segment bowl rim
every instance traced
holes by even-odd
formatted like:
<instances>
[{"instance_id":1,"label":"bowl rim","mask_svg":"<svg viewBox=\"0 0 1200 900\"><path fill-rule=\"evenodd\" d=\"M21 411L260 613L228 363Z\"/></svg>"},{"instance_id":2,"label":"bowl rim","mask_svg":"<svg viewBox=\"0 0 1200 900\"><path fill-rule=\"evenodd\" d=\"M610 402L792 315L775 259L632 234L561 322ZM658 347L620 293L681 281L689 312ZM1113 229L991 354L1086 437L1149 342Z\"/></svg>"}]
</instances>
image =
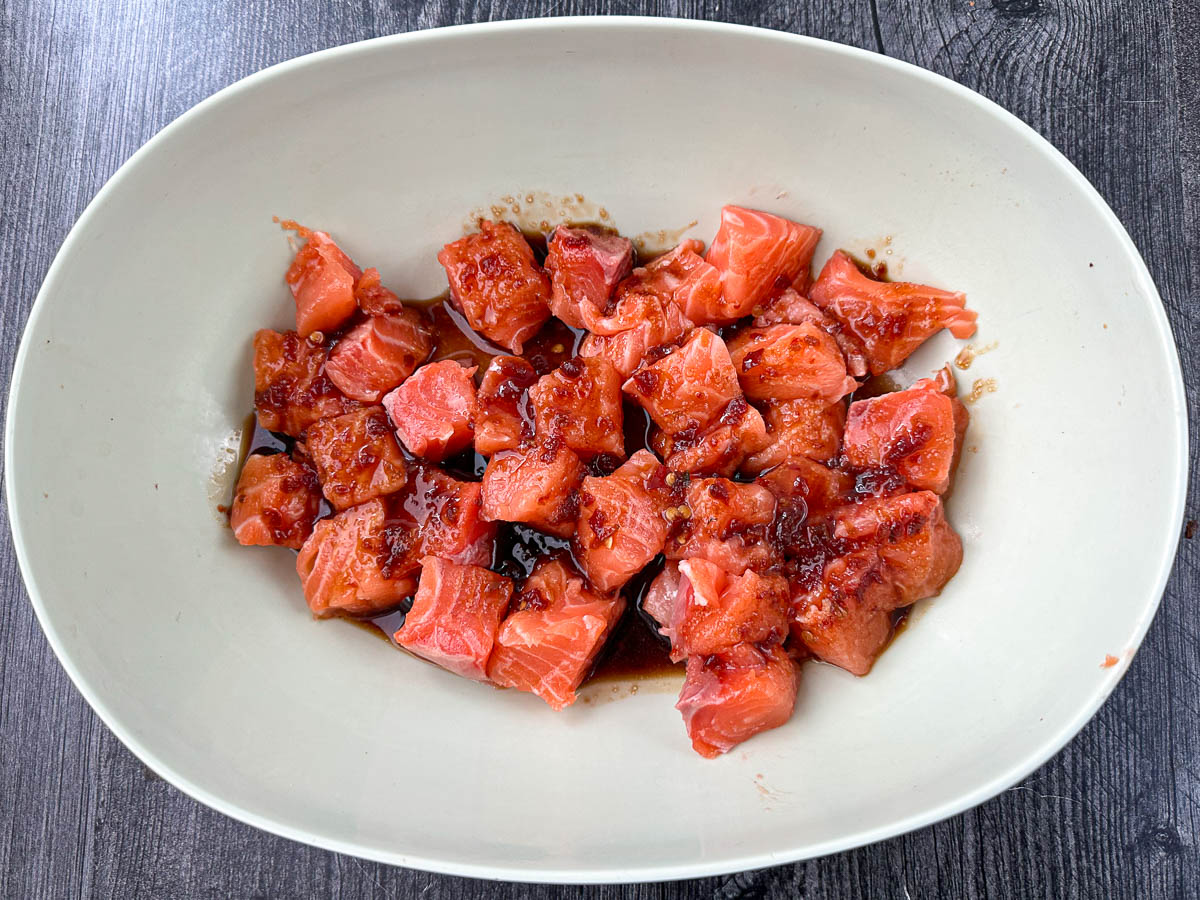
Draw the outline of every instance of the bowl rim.
<instances>
[{"instance_id":1,"label":"bowl rim","mask_svg":"<svg viewBox=\"0 0 1200 900\"><path fill-rule=\"evenodd\" d=\"M1125 674L1159 607L1176 557L1186 498L1189 439L1184 386L1177 346L1161 298L1139 250L1104 198L1066 156L1023 120L972 89L919 66L872 51L819 38L751 26L701 20L629 16L568 16L462 24L387 35L326 48L282 61L240 78L194 105L155 134L110 176L70 229L45 276L26 321L11 375L4 433L5 498L16 558L37 620L65 672L99 718L136 757L178 790L212 809L263 831L319 848L379 862L443 874L507 881L571 884L648 882L712 876L795 862L860 847L934 824L985 802L1034 771L1062 749L1088 723ZM1176 539L1165 538L1156 566L1155 586L1134 627L1130 650L1108 671L1076 713L1033 752L1010 763L984 783L948 802L901 817L883 825L777 853L746 853L710 860L668 864L567 869L481 864L464 859L447 859L400 851L384 851L329 837L254 813L192 781L160 759L151 748L142 744L109 709L99 691L87 682L65 650L59 633L50 625L23 537L21 508L13 488L15 415L31 343L30 337L72 251L96 213L135 169L176 131L211 108L227 102L267 81L285 77L299 68L381 47L456 40L460 35L572 31L596 28L720 35L778 42L800 48L814 47L935 86L1011 127L1054 163L1106 223L1134 263L1135 275L1149 303L1152 322L1172 376L1164 398L1175 413L1174 506L1166 522L1175 529Z\"/></svg>"}]
</instances>

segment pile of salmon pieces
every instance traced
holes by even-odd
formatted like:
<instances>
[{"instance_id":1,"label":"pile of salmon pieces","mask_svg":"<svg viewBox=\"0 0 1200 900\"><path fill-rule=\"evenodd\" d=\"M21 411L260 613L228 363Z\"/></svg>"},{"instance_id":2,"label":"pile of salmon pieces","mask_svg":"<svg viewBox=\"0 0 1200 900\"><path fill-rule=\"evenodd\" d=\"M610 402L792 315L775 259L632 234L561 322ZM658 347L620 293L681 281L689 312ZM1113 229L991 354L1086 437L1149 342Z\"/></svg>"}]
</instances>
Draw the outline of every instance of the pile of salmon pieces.
<instances>
[{"instance_id":1,"label":"pile of salmon pieces","mask_svg":"<svg viewBox=\"0 0 1200 900\"><path fill-rule=\"evenodd\" d=\"M604 228L558 226L539 253L512 224L486 221L439 252L453 309L474 341L492 350L487 366L438 357L438 337L420 308L383 287L377 269L361 270L327 234L299 229L304 242L285 276L297 306L295 331L259 331L254 338L255 409L261 428L289 437L290 450L246 458L229 517L238 542L298 549L297 572L313 615L361 617L407 608L394 642L458 675L535 693L556 710L569 705L629 605L631 579L651 580L639 603L687 675L677 704L696 752L712 757L790 718L802 661L811 656L864 676L890 639L898 611L939 592L960 566L963 546L943 514L968 420L949 367L902 390L854 400L864 380L898 367L921 343L944 327L961 339L975 333L975 317L959 293L880 279L840 249L811 277L820 228L730 205L709 248L692 239L638 267L632 242ZM570 549L537 559L523 578L505 574L501 536L514 523L556 537ZM554 358L526 352L549 326L574 336L573 349ZM472 450L484 467L478 480L449 464ZM632 440L626 432L634 413L653 424Z\"/></svg>"}]
</instances>

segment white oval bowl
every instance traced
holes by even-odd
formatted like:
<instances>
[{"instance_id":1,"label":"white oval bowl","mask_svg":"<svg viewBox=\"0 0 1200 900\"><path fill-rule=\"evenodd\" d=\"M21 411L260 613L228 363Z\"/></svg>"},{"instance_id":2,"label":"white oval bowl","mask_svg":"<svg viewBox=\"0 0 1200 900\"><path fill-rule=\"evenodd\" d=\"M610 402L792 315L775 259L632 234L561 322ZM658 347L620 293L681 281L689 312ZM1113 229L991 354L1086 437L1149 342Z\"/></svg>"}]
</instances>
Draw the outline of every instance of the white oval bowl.
<instances>
[{"instance_id":1,"label":"white oval bowl","mask_svg":"<svg viewBox=\"0 0 1200 900\"><path fill-rule=\"evenodd\" d=\"M200 104L149 142L105 186L68 237L39 294L17 359L7 423L7 493L18 557L41 625L75 684L118 738L173 785L226 814L296 840L385 862L464 875L542 881L625 881L700 876L818 856L913 829L978 804L1040 765L1081 728L1122 676L1158 605L1177 541L1186 471L1186 422L1178 358L1156 290L1132 242L1093 187L1042 138L996 105L940 77L881 56L816 40L726 25L645 19L572 19L470 26L385 38L310 55L253 75ZM434 256L476 206L531 190L585 195L628 234L698 222L689 234L710 239L723 202L763 208L824 227L818 265L838 246L879 248L895 274L966 291L981 323L977 343L997 343L962 379L995 378L997 389L976 404L950 516L966 542L963 568L863 679L810 664L792 722L710 762L692 753L665 688L552 712L534 697L465 682L398 652L361 630L308 617L288 552L238 548L215 514L223 460L253 402L249 342L256 327L289 327L293 309L281 276L290 255L272 214L324 228L403 296L433 295L445 284ZM925 345L906 369L925 374L959 349L944 333Z\"/></svg>"}]
</instances>

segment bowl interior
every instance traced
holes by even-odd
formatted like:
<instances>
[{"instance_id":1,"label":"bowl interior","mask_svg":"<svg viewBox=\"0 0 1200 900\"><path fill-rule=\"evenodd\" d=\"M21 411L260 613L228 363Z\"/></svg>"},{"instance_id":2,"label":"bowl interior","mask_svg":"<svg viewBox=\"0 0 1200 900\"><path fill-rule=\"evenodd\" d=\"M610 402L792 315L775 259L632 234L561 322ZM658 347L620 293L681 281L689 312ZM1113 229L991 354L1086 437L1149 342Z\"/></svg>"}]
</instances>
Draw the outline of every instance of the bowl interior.
<instances>
[{"instance_id":1,"label":"bowl interior","mask_svg":"<svg viewBox=\"0 0 1200 900\"><path fill-rule=\"evenodd\" d=\"M1079 174L1017 121L951 83L867 53L744 28L620 21L531 23L410 35L345 48L287 64L226 91L165 131L109 184L65 244L33 313L17 368L10 411L8 486L19 554L40 619L73 679L123 741L179 786L223 811L291 837L382 860L469 874L552 880L642 879L733 870L827 852L931 821L983 799L1032 768L1074 734L1116 682L1152 616L1175 541L1184 468L1182 396L1177 361L1155 290L1125 233ZM709 240L726 201L773 211L824 227L818 265L837 247L879 250L894 275L964 290L981 319L976 345L996 344L960 377L996 381L976 404L949 516L965 540L965 564L941 597L925 605L867 679L810 664L792 722L712 762L692 754L673 704L676 684L600 685L560 715L531 697L465 682L398 652L363 630L309 619L288 552L238 548L215 510L230 488L230 460L252 400L250 338L256 327L288 328L293 310L282 276L290 254L273 214L325 229L402 295L431 296L445 284L434 254L480 206L559 204L578 193L628 235L665 228ZM915 378L950 360L960 347L944 334L926 344L906 367Z\"/></svg>"}]
</instances>

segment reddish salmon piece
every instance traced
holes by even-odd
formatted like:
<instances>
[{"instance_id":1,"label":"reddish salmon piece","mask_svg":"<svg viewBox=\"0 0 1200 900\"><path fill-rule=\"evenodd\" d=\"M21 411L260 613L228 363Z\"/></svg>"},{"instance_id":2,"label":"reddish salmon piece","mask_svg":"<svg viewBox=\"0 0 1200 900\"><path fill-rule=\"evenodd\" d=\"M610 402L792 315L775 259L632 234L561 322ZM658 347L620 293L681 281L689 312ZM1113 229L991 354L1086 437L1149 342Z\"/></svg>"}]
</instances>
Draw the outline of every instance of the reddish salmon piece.
<instances>
[{"instance_id":1,"label":"reddish salmon piece","mask_svg":"<svg viewBox=\"0 0 1200 900\"><path fill-rule=\"evenodd\" d=\"M812 399L833 402L852 392L859 384L847 374L845 360L834 339L825 331L813 323L807 322L797 325L775 325L745 329L730 341L728 349L745 396L758 400L779 400Z\"/></svg>"},{"instance_id":2,"label":"reddish salmon piece","mask_svg":"<svg viewBox=\"0 0 1200 900\"><path fill-rule=\"evenodd\" d=\"M926 339L944 327L957 338L969 338L975 333L977 313L964 308L965 295L914 283L877 281L864 274L849 255L838 249L826 264L810 292L811 301L842 323L847 333L861 344L871 374L877 375L899 366Z\"/></svg>"},{"instance_id":3,"label":"reddish salmon piece","mask_svg":"<svg viewBox=\"0 0 1200 900\"><path fill-rule=\"evenodd\" d=\"M624 610L626 602L619 595L609 598L595 592L560 560L543 560L538 564L513 602L514 608L501 625L488 666L488 678L498 685L534 693L557 711L574 702L576 689L587 675L595 659Z\"/></svg>"},{"instance_id":4,"label":"reddish salmon piece","mask_svg":"<svg viewBox=\"0 0 1200 900\"><path fill-rule=\"evenodd\" d=\"M475 449L481 454L488 457L503 450L515 450L524 443L531 441L534 435L534 417L528 391L539 379L532 365L523 358L510 356L498 356L493 358L483 375L477 394L477 418L475 434Z\"/></svg>"},{"instance_id":5,"label":"reddish salmon piece","mask_svg":"<svg viewBox=\"0 0 1200 900\"><path fill-rule=\"evenodd\" d=\"M675 561L667 561L648 587L642 598L640 609L660 625L659 633L673 641L676 604L680 581L679 563Z\"/></svg>"},{"instance_id":6,"label":"reddish salmon piece","mask_svg":"<svg viewBox=\"0 0 1200 900\"><path fill-rule=\"evenodd\" d=\"M612 365L605 359L576 357L566 361L554 371L541 377L529 392L535 414L537 435L542 439L561 438L569 448L587 459L603 453L619 457L624 455L623 415L620 379Z\"/></svg>"},{"instance_id":7,"label":"reddish salmon piece","mask_svg":"<svg viewBox=\"0 0 1200 900\"><path fill-rule=\"evenodd\" d=\"M421 560L428 555L463 565L490 566L494 554L496 525L481 518L481 485L460 481L432 466L416 463L410 466L408 484L400 491L355 506L317 523L313 537L305 544L298 567L311 606L319 617L343 612L358 614L388 607L412 594ZM319 577L312 581L314 570Z\"/></svg>"},{"instance_id":8,"label":"reddish salmon piece","mask_svg":"<svg viewBox=\"0 0 1200 900\"><path fill-rule=\"evenodd\" d=\"M609 477L584 477L579 493L580 504L575 541L576 557L593 585L603 592L611 592L622 586L662 551L669 529L664 513L667 508L679 506L683 501L683 479L666 469L651 452L641 449Z\"/></svg>"},{"instance_id":9,"label":"reddish salmon piece","mask_svg":"<svg viewBox=\"0 0 1200 900\"><path fill-rule=\"evenodd\" d=\"M719 307L721 294L721 273L702 257L703 243L696 240L686 240L669 252L636 269L617 288L618 303L628 295L644 295L658 297L664 304L669 303L677 307L686 319L698 321L709 321L709 316Z\"/></svg>"},{"instance_id":10,"label":"reddish salmon piece","mask_svg":"<svg viewBox=\"0 0 1200 900\"><path fill-rule=\"evenodd\" d=\"M673 436L663 431L655 431L650 438L651 445L671 469L696 475L733 476L748 456L764 448L769 442L764 422L759 412L739 396L729 403L716 421L705 428L688 427Z\"/></svg>"},{"instance_id":11,"label":"reddish salmon piece","mask_svg":"<svg viewBox=\"0 0 1200 900\"><path fill-rule=\"evenodd\" d=\"M551 312L571 327L593 329L594 321L604 314L617 284L629 274L632 268L633 246L626 238L585 228L558 226L549 242L545 266L552 282Z\"/></svg>"},{"instance_id":12,"label":"reddish salmon piece","mask_svg":"<svg viewBox=\"0 0 1200 900\"><path fill-rule=\"evenodd\" d=\"M777 501L774 495L762 485L739 483L723 478L692 479L687 488L686 516L676 519L675 529L666 545L665 554L668 559L702 559L719 566L732 575L740 575L748 569L763 569L777 562L779 557L771 539L771 527L775 517Z\"/></svg>"},{"instance_id":13,"label":"reddish salmon piece","mask_svg":"<svg viewBox=\"0 0 1200 900\"><path fill-rule=\"evenodd\" d=\"M868 367L861 343L851 335L847 334L842 325L815 305L794 285L770 297L762 307L755 309L754 327L763 327L776 324L803 324L807 322L817 325L833 337L845 359L847 371L853 376L862 377L868 373ZM806 267L804 276L810 271Z\"/></svg>"},{"instance_id":14,"label":"reddish salmon piece","mask_svg":"<svg viewBox=\"0 0 1200 900\"><path fill-rule=\"evenodd\" d=\"M312 534L301 548L296 564L307 602L315 617L325 618L337 615L362 615L382 610L394 605L412 594L416 587L416 563L401 565L396 552L399 534L389 527L389 512L384 500L376 499L317 522Z\"/></svg>"},{"instance_id":15,"label":"reddish salmon piece","mask_svg":"<svg viewBox=\"0 0 1200 900\"><path fill-rule=\"evenodd\" d=\"M315 466L325 497L336 510L341 510L402 489L408 480L403 457L383 407L372 406L314 423L307 431L306 450Z\"/></svg>"},{"instance_id":16,"label":"reddish salmon piece","mask_svg":"<svg viewBox=\"0 0 1200 900\"><path fill-rule=\"evenodd\" d=\"M574 531L578 508L577 490L586 472L578 456L561 442L553 439L520 451L501 451L489 461L482 480L482 515L485 520L525 523L555 535L569 537Z\"/></svg>"},{"instance_id":17,"label":"reddish salmon piece","mask_svg":"<svg viewBox=\"0 0 1200 900\"><path fill-rule=\"evenodd\" d=\"M757 477L756 482L774 494L780 505L780 517L787 509L792 523L802 525L807 517L819 518L825 513L848 502L854 493L855 479L843 470L806 457L798 456Z\"/></svg>"},{"instance_id":18,"label":"reddish salmon piece","mask_svg":"<svg viewBox=\"0 0 1200 900\"><path fill-rule=\"evenodd\" d=\"M482 220L479 231L446 245L437 256L446 271L453 301L463 314L472 329L519 355L525 341L532 337L549 317L550 283L525 239L517 229L508 223Z\"/></svg>"},{"instance_id":19,"label":"reddish salmon piece","mask_svg":"<svg viewBox=\"0 0 1200 900\"><path fill-rule=\"evenodd\" d=\"M795 459L804 458L824 462L834 459L839 454L846 415L846 404L841 400L830 402L818 400L799 399L768 402L765 408L765 420L770 443L743 463L742 470L750 474L756 474Z\"/></svg>"},{"instance_id":20,"label":"reddish salmon piece","mask_svg":"<svg viewBox=\"0 0 1200 900\"><path fill-rule=\"evenodd\" d=\"M722 302L710 317L691 316L697 323L708 322L727 324L745 316L777 290L779 284L788 285L810 267L813 254L822 230L766 213L734 206L722 208L720 226L707 254L707 261L721 272Z\"/></svg>"},{"instance_id":21,"label":"reddish salmon piece","mask_svg":"<svg viewBox=\"0 0 1200 900\"><path fill-rule=\"evenodd\" d=\"M406 542L413 553L405 557L409 564L415 564L424 555L432 555L448 561L467 565L490 566L494 552L497 525L482 518L482 487L480 483L459 481L434 466L415 464L410 467L408 485L405 491L392 497L392 514L398 528L409 529L413 538L397 542L397 550L404 550Z\"/></svg>"},{"instance_id":22,"label":"reddish salmon piece","mask_svg":"<svg viewBox=\"0 0 1200 900\"><path fill-rule=\"evenodd\" d=\"M394 314L370 316L349 330L330 351L326 372L330 380L347 396L366 403L378 403L384 394L401 384L431 354L433 347L432 335L415 310L403 308Z\"/></svg>"},{"instance_id":23,"label":"reddish salmon piece","mask_svg":"<svg viewBox=\"0 0 1200 900\"><path fill-rule=\"evenodd\" d=\"M966 408L954 395L954 380L947 367L936 379L922 379L908 389L850 403L844 436L844 452L848 465L858 469L894 470L912 489L943 493L949 488L969 418Z\"/></svg>"},{"instance_id":24,"label":"reddish salmon piece","mask_svg":"<svg viewBox=\"0 0 1200 900\"><path fill-rule=\"evenodd\" d=\"M886 567L888 579L898 591L900 604L905 605L936 595L959 569L963 554L961 540L945 519L941 498L931 491L920 491L891 497L867 499L860 503L840 508L834 512L835 538L858 544L866 542L874 546Z\"/></svg>"},{"instance_id":25,"label":"reddish salmon piece","mask_svg":"<svg viewBox=\"0 0 1200 900\"><path fill-rule=\"evenodd\" d=\"M602 357L608 360L623 379L628 378L641 364L646 355L654 349L675 343L691 329L692 325L673 301L648 294L628 293L618 299L613 319L631 322L629 327L611 334L588 334L580 346L580 355L584 357Z\"/></svg>"},{"instance_id":26,"label":"reddish salmon piece","mask_svg":"<svg viewBox=\"0 0 1200 900\"><path fill-rule=\"evenodd\" d=\"M501 622L507 612L513 589L511 580L482 567L456 564L429 556L423 559L419 584L412 606L394 639L400 646L458 675L478 681L487 680L487 666Z\"/></svg>"},{"instance_id":27,"label":"reddish salmon piece","mask_svg":"<svg viewBox=\"0 0 1200 900\"><path fill-rule=\"evenodd\" d=\"M286 453L266 455L257 454L247 457L238 479L230 512L230 525L238 542L243 545L274 545L299 549L311 533L319 511L320 497L316 475L310 467L292 460Z\"/></svg>"},{"instance_id":28,"label":"reddish salmon piece","mask_svg":"<svg viewBox=\"0 0 1200 900\"><path fill-rule=\"evenodd\" d=\"M264 329L256 332L254 339L255 405L260 425L268 430L299 437L309 425L323 418L340 415L358 407L358 403L345 396L327 376L325 370L327 355L325 348L301 337L294 332L281 333Z\"/></svg>"},{"instance_id":29,"label":"reddish salmon piece","mask_svg":"<svg viewBox=\"0 0 1200 900\"><path fill-rule=\"evenodd\" d=\"M704 656L725 651L742 642L782 643L788 632L789 582L780 575L760 575L751 569L740 575L732 575L720 566L701 559L685 559L679 563L680 579L672 621L673 628L671 660L676 662L692 656Z\"/></svg>"},{"instance_id":30,"label":"reddish salmon piece","mask_svg":"<svg viewBox=\"0 0 1200 900\"><path fill-rule=\"evenodd\" d=\"M791 629L793 637L819 658L859 676L866 675L890 638L893 630L892 611L904 605L877 551L867 547L836 558L826 563L819 584L807 590L794 589L791 611Z\"/></svg>"},{"instance_id":31,"label":"reddish salmon piece","mask_svg":"<svg viewBox=\"0 0 1200 900\"><path fill-rule=\"evenodd\" d=\"M372 267L363 271L355 286L355 296L358 307L369 316L387 316L401 314L407 309L402 300L393 292L382 286L379 270Z\"/></svg>"},{"instance_id":32,"label":"reddish salmon piece","mask_svg":"<svg viewBox=\"0 0 1200 900\"><path fill-rule=\"evenodd\" d=\"M705 758L716 757L761 732L786 724L793 710L798 689L799 667L780 646L761 647L751 644L739 644L725 652L708 656L693 656L688 661L684 685L676 706L681 713L694 749Z\"/></svg>"},{"instance_id":33,"label":"reddish salmon piece","mask_svg":"<svg viewBox=\"0 0 1200 900\"><path fill-rule=\"evenodd\" d=\"M690 431L698 432L723 415L732 401L741 398L742 393L729 352L721 338L708 329L696 328L680 347L657 361L644 366L625 382L621 389L645 409L657 425L667 434L674 435Z\"/></svg>"},{"instance_id":34,"label":"reddish salmon piece","mask_svg":"<svg viewBox=\"0 0 1200 900\"><path fill-rule=\"evenodd\" d=\"M444 360L423 366L397 388L383 398L383 404L389 414L397 435L406 448L415 455L437 462L459 453L471 445L477 411L476 390L473 377L477 367L465 368L454 360Z\"/></svg>"},{"instance_id":35,"label":"reddish salmon piece","mask_svg":"<svg viewBox=\"0 0 1200 900\"><path fill-rule=\"evenodd\" d=\"M307 337L315 332L331 332L341 326L356 310L355 285L362 273L346 254L341 251L327 233L311 232L305 245L298 251L285 276L295 299L297 330L302 337Z\"/></svg>"}]
</instances>

